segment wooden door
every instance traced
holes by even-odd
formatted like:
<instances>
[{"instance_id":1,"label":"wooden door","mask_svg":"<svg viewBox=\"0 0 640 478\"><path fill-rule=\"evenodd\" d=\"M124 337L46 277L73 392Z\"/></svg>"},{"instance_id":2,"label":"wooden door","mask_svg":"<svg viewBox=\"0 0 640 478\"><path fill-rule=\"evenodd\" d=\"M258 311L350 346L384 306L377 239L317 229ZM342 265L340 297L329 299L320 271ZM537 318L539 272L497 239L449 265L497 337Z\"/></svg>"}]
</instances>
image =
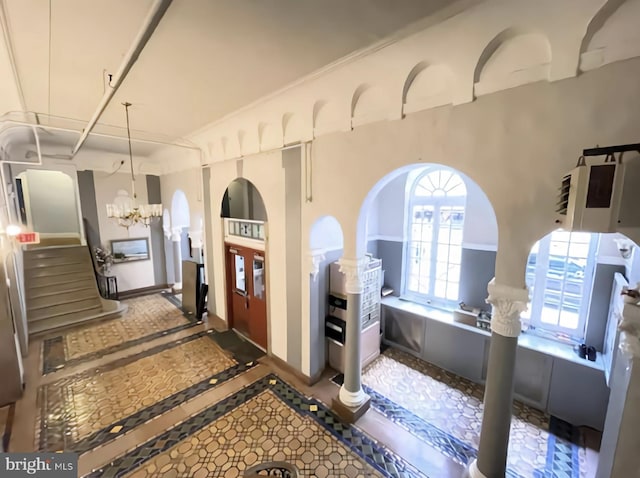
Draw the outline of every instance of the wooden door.
<instances>
[{"instance_id":1,"label":"wooden door","mask_svg":"<svg viewBox=\"0 0 640 478\"><path fill-rule=\"evenodd\" d=\"M257 251L250 251L249 252L251 263L251 283L249 303L250 319L250 338L256 343L267 350L267 330L266 287L265 274L266 274L264 253Z\"/></svg>"},{"instance_id":2,"label":"wooden door","mask_svg":"<svg viewBox=\"0 0 640 478\"><path fill-rule=\"evenodd\" d=\"M227 250L227 264L228 300L230 324L231 327L248 336L250 335L249 304L249 289L250 280L247 273L247 266L251 267L251 263L246 260L244 252L239 248L230 246Z\"/></svg>"}]
</instances>

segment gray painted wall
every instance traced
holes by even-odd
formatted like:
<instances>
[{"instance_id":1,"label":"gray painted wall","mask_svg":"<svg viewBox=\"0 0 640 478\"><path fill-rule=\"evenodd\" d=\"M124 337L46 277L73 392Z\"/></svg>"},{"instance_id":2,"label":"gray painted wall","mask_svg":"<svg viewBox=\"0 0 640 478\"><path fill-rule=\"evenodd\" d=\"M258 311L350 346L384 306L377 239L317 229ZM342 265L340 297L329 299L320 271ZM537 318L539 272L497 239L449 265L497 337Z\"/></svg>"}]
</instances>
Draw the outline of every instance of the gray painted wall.
<instances>
[{"instance_id":1,"label":"gray painted wall","mask_svg":"<svg viewBox=\"0 0 640 478\"><path fill-rule=\"evenodd\" d=\"M398 241L377 240L377 257L382 260L382 267L384 271L384 279L385 285L391 287L394 291L393 295L399 296L401 292L402 276L402 271L403 243Z\"/></svg>"},{"instance_id":2,"label":"gray painted wall","mask_svg":"<svg viewBox=\"0 0 640 478\"><path fill-rule=\"evenodd\" d=\"M97 247L101 245L100 233L97 208L95 187L93 171L88 170L77 172L80 201L83 219L85 220L85 232L89 244L93 247Z\"/></svg>"},{"instance_id":3,"label":"gray painted wall","mask_svg":"<svg viewBox=\"0 0 640 478\"><path fill-rule=\"evenodd\" d=\"M302 194L301 187L301 153L299 148L284 150L282 156L282 163L284 170L285 182L286 262L287 312L287 363L299 370L302 366L301 333L301 313L302 309L301 296L301 283L302 265L300 260L302 248L301 217ZM257 208L253 208L251 213L256 214L261 213ZM249 197L256 199L260 197L253 194Z\"/></svg>"},{"instance_id":4,"label":"gray painted wall","mask_svg":"<svg viewBox=\"0 0 640 478\"><path fill-rule=\"evenodd\" d=\"M162 224L162 220L155 220L151 223L150 230L150 240L152 253L154 276L154 284L158 285L167 284L165 251L164 250L164 237ZM158 204L162 203L161 194L160 176L146 175L146 179L147 193L149 204Z\"/></svg>"},{"instance_id":5,"label":"gray painted wall","mask_svg":"<svg viewBox=\"0 0 640 478\"><path fill-rule=\"evenodd\" d=\"M211 171L209 167L202 168L203 182L203 193L205 218L212 218L204 221L205 237L204 251L208 253L203 257L206 263L205 270L205 282L209 284L210 289L207 295L208 309L213 311L216 310L214 284L214 280L209 280L209 277L213 278L213 273L214 267L212 249L213 249L212 234L212 221L214 220L213 209L211 202L210 181Z\"/></svg>"},{"instance_id":6,"label":"gray painted wall","mask_svg":"<svg viewBox=\"0 0 640 478\"><path fill-rule=\"evenodd\" d=\"M490 310L490 306L484 301L487 297L487 284L495 275L496 252L462 248L460 280L459 300L472 307L476 307L485 310Z\"/></svg>"},{"instance_id":7,"label":"gray painted wall","mask_svg":"<svg viewBox=\"0 0 640 478\"><path fill-rule=\"evenodd\" d=\"M611 296L614 274L618 272L624 275L625 271L625 267L621 265L597 264L594 277L594 282L587 324L585 344L596 347L598 351L602 352Z\"/></svg>"},{"instance_id":8,"label":"gray painted wall","mask_svg":"<svg viewBox=\"0 0 640 478\"><path fill-rule=\"evenodd\" d=\"M342 249L329 251L325 253L325 259L319 266L319 271L315 281L310 282L310 373L312 377L324 369L327 358L326 355L326 343L324 330L325 318L327 314L327 298L329 290L329 264L339 259L342 255Z\"/></svg>"},{"instance_id":9,"label":"gray painted wall","mask_svg":"<svg viewBox=\"0 0 640 478\"><path fill-rule=\"evenodd\" d=\"M78 221L78 215L76 194L73 179L68 175L58 171L40 170L34 170L28 169L26 174L31 215L34 229L41 233L77 233L81 231Z\"/></svg>"}]
</instances>

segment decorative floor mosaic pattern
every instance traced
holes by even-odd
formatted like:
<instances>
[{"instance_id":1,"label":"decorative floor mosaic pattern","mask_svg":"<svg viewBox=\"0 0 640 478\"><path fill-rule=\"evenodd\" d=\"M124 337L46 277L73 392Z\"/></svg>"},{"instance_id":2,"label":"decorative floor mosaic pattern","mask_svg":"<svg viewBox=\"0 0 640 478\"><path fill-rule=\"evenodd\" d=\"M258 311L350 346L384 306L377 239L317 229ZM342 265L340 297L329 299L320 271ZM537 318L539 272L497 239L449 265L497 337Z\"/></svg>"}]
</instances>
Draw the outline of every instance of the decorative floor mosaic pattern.
<instances>
[{"instance_id":1,"label":"decorative floor mosaic pattern","mask_svg":"<svg viewBox=\"0 0 640 478\"><path fill-rule=\"evenodd\" d=\"M128 476L138 478L189 476L194 478L215 477L240 477L243 470L257 463L268 461L286 461L294 464L301 470L301 476L323 478L418 477L425 478L423 474L412 468L400 458L380 446L356 428L343 423L320 402L307 398L274 375L270 375L254 383L133 450L102 469L91 473L89 477L117 477Z\"/></svg>"},{"instance_id":2,"label":"decorative floor mosaic pattern","mask_svg":"<svg viewBox=\"0 0 640 478\"><path fill-rule=\"evenodd\" d=\"M155 294L135 298L124 301L128 306L126 314L121 318L79 328L62 335L45 340L43 344L43 375L49 374L62 368L97 359L116 352L203 323L192 321L184 316L181 310L161 295Z\"/></svg>"},{"instance_id":3,"label":"decorative floor mosaic pattern","mask_svg":"<svg viewBox=\"0 0 640 478\"><path fill-rule=\"evenodd\" d=\"M201 390L202 382L236 365L236 360L230 358L212 338L216 334L203 332L177 341L156 347L140 354L115 361L101 368L69 376L40 387L38 399L41 419L37 421L37 450L50 451L85 449L81 441L87 439L95 446L100 440L95 439L96 435L103 436L106 429L111 429L123 420L139 414L153 405L159 403L166 408L170 404L166 401L179 392L195 388ZM127 428L136 424L134 420ZM237 374L243 370L234 370Z\"/></svg>"},{"instance_id":4,"label":"decorative floor mosaic pattern","mask_svg":"<svg viewBox=\"0 0 640 478\"><path fill-rule=\"evenodd\" d=\"M386 416L461 463L466 464L476 455L481 427L483 390L481 386L397 350L389 349L364 370L362 379L366 391L372 398L372 405ZM512 421L508 459L509 476L569 478L580 478L580 448L574 444L579 438L574 427L518 402L514 402L514 417ZM549 432L549 423L553 428Z\"/></svg>"}]
</instances>

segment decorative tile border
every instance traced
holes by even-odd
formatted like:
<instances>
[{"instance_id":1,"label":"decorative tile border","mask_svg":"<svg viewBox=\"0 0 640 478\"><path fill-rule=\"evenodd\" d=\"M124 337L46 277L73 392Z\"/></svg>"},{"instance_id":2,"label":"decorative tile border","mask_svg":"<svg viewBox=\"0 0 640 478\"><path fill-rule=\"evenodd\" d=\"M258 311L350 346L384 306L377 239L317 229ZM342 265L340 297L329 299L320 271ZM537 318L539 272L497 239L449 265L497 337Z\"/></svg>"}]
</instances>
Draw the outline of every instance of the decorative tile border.
<instances>
[{"instance_id":1,"label":"decorative tile border","mask_svg":"<svg viewBox=\"0 0 640 478\"><path fill-rule=\"evenodd\" d=\"M194 316L183 312L183 316L190 321L185 324L168 329L156 332L133 340L123 342L104 349L69 360L66 359L64 350L63 335L43 340L42 375L44 376L57 371L63 368L75 366L79 364L99 359L105 356L157 339L161 337L179 332L193 327L202 324L202 320L196 321ZM172 304L182 311L181 303L170 294L162 293L160 295L165 298Z\"/></svg>"},{"instance_id":2,"label":"decorative tile border","mask_svg":"<svg viewBox=\"0 0 640 478\"><path fill-rule=\"evenodd\" d=\"M76 442L71 441L67 429L67 417L59 416L54 420L45 421L48 412L44 409L46 402L42 394L46 392L46 387L40 387L38 401L40 405L40 432L38 447L40 451L57 451L61 450L79 453L83 453L123 435L138 426L221 384L241 374L257 365L256 360L241 362L237 359L246 356L249 352L240 354L231 352L238 364L203 380L123 419L109 425L88 437ZM141 359L206 336L225 349L219 342L218 333L212 330L198 333L170 343L160 345L141 353L114 361L101 368L103 372L119 368ZM94 375L97 371L92 369L75 375L84 378ZM62 436L62 442L54 438ZM256 348L247 342L247 347ZM119 431L113 433L114 428Z\"/></svg>"},{"instance_id":3,"label":"decorative tile border","mask_svg":"<svg viewBox=\"0 0 640 478\"><path fill-rule=\"evenodd\" d=\"M344 423L323 404L316 400L306 397L275 375L270 374L228 397L211 407L195 415L162 434L150 440L115 460L110 464L87 475L89 477L119 477L136 469L152 458L166 451L234 409L266 390L270 390L281 400L299 414L309 416L345 445L353 452L385 476L391 478L426 478L424 475L400 458L384 448L355 427Z\"/></svg>"},{"instance_id":4,"label":"decorative tile border","mask_svg":"<svg viewBox=\"0 0 640 478\"><path fill-rule=\"evenodd\" d=\"M371 397L371 406L387 418L461 464L466 465L477 457L477 450L473 447L455 437L432 425L417 415L392 401L378 392L363 384L363 390ZM545 471L536 470L533 478L580 478L578 446L574 444L578 439L579 431L569 423L552 416L549 426L549 435ZM330 379L338 385L342 385L344 379L343 374L339 374ZM519 474L509 468L506 475L510 478L520 478Z\"/></svg>"}]
</instances>

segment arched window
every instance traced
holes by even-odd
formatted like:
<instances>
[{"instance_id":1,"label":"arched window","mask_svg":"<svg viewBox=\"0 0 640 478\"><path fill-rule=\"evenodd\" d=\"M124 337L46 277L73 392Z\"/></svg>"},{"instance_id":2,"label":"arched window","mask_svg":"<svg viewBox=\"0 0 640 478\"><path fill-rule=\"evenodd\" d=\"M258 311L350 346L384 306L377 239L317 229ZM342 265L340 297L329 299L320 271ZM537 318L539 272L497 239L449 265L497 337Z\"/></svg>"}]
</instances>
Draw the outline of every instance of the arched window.
<instances>
[{"instance_id":1,"label":"arched window","mask_svg":"<svg viewBox=\"0 0 640 478\"><path fill-rule=\"evenodd\" d=\"M467 193L464 182L460 176L448 168L438 167L425 169L411 182L408 192L407 223L408 227L405 254L406 261L404 289L404 295L419 301L435 301L453 302L458 300L465 206Z\"/></svg>"},{"instance_id":2,"label":"arched window","mask_svg":"<svg viewBox=\"0 0 640 478\"><path fill-rule=\"evenodd\" d=\"M530 327L565 334L576 340L584 340L586 319L588 314L593 282L599 235L585 232L569 232L558 230L547 235L534 245L529 256L526 272L526 281L529 288L531 301L528 311L522 314L522 318L530 320Z\"/></svg>"}]
</instances>

